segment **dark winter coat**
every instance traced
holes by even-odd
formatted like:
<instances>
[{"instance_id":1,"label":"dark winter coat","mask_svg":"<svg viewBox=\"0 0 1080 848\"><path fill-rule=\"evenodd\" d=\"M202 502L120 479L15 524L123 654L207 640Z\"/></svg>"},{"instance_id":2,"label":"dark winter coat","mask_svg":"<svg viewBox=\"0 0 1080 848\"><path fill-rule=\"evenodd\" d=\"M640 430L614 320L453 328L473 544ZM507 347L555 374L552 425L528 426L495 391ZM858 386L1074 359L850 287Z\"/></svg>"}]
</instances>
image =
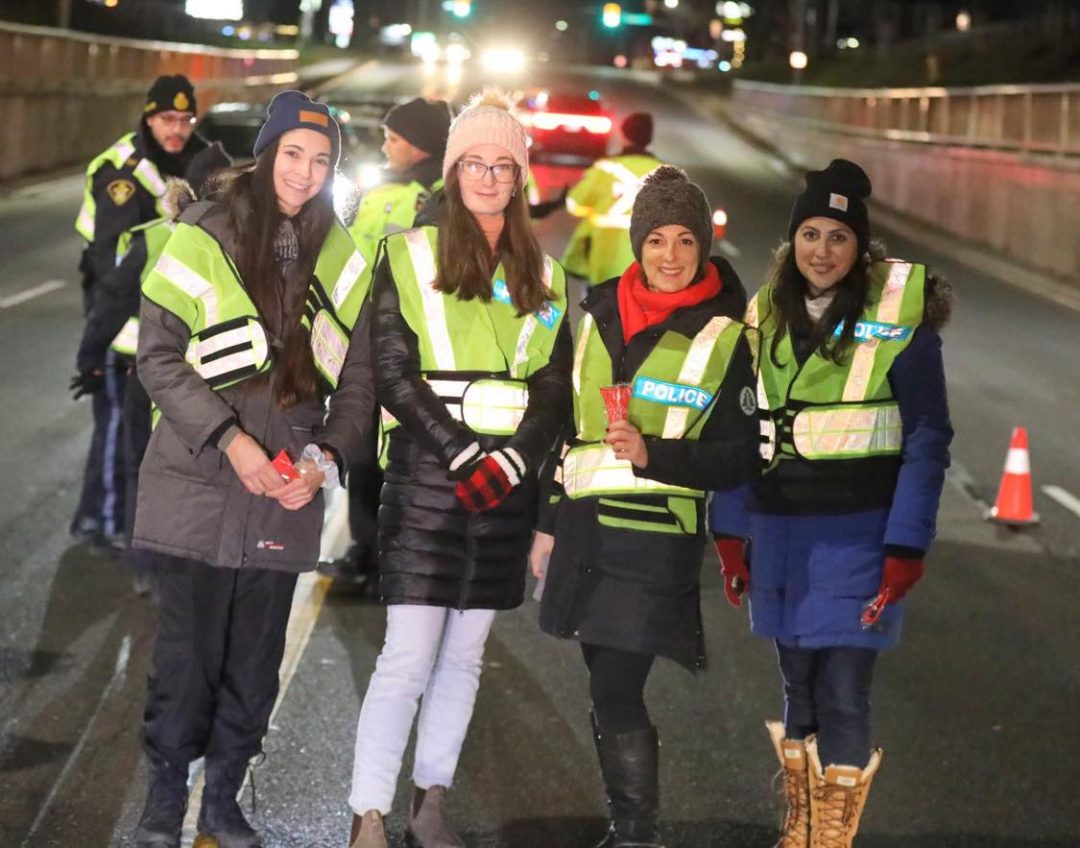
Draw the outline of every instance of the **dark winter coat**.
<instances>
[{"instance_id":1,"label":"dark winter coat","mask_svg":"<svg viewBox=\"0 0 1080 848\"><path fill-rule=\"evenodd\" d=\"M714 493L710 517L713 533L749 538L751 627L755 633L806 648L849 646L883 649L895 645L900 637L903 603L889 604L875 628L863 631L859 621L862 607L877 594L886 554L922 558L932 542L953 432L950 421L939 331L948 314L948 293L935 277L928 277L925 322L914 331L911 343L896 358L887 376L902 418L902 449L899 470L890 472L894 485L884 504L856 489L827 492L829 511L821 511L821 499L813 496L806 484L806 460L783 460L762 479L735 491ZM783 502L785 510L771 509L767 505Z\"/></svg>"},{"instance_id":2,"label":"dark winter coat","mask_svg":"<svg viewBox=\"0 0 1080 848\"><path fill-rule=\"evenodd\" d=\"M316 567L323 521L323 493L299 511L288 511L272 499L248 493L216 441L236 424L273 456L283 449L299 452L308 443L327 444L346 469L359 451L375 406L370 357L370 304L365 305L357 322L336 390L329 397L329 416L320 397L283 409L275 399L276 372L214 392L184 359L191 333L180 317L143 297L137 363L139 378L163 415L151 437L140 471L133 546L228 567L262 568L298 572ZM197 221L234 256L236 239L221 208L216 206ZM300 316L262 315L271 344ZM307 286L309 281L287 273L284 286Z\"/></svg>"},{"instance_id":3,"label":"dark winter coat","mask_svg":"<svg viewBox=\"0 0 1080 848\"><path fill-rule=\"evenodd\" d=\"M698 531L692 535L670 535L603 526L597 521L597 498L561 499L541 528L555 536L541 603L540 625L544 632L589 643L672 658L689 669L704 666L704 647L699 598L700 571L706 537L704 506L698 512ZM717 400L698 441L646 437L648 465L634 474L668 483L701 489L736 487L757 473L758 422L753 409L745 410L739 401L745 387L753 392L755 383L750 346L744 339L737 347ZM581 307L592 315L613 364L615 382L629 382L665 331L675 331L692 338L715 316L743 317L747 293L727 260L713 258L724 287L719 295L698 305L677 310L667 320L637 334L625 346L617 299L617 278L590 289Z\"/></svg>"},{"instance_id":4,"label":"dark winter coat","mask_svg":"<svg viewBox=\"0 0 1080 848\"><path fill-rule=\"evenodd\" d=\"M399 296L386 258L377 265L373 287L373 357L379 403L401 423L389 433L388 460L379 511L380 594L387 604L420 604L465 609L510 609L522 603L528 552L537 512L536 472L553 448L569 409L572 350L569 329L564 318L549 363L528 378L529 405L515 435L508 437L478 436L454 418L420 375L417 337L401 314ZM486 451L506 445L519 451L529 470L523 482L496 508L471 514L458 502L447 470L454 458L477 439Z\"/></svg>"}]
</instances>

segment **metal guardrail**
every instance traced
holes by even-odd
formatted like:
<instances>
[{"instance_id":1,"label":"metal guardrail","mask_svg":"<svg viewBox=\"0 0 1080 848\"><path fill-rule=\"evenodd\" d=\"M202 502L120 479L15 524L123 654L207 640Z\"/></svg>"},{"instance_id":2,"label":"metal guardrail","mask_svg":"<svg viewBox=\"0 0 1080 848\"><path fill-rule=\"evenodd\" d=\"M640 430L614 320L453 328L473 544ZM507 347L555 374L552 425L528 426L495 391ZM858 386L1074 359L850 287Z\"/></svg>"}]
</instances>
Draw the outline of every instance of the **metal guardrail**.
<instances>
[{"instance_id":1,"label":"metal guardrail","mask_svg":"<svg viewBox=\"0 0 1080 848\"><path fill-rule=\"evenodd\" d=\"M805 126L873 138L931 144L956 145L1069 156L1080 155L1080 84L1002 85L961 88L839 88L783 85L736 80L732 97L736 105L770 113Z\"/></svg>"}]
</instances>

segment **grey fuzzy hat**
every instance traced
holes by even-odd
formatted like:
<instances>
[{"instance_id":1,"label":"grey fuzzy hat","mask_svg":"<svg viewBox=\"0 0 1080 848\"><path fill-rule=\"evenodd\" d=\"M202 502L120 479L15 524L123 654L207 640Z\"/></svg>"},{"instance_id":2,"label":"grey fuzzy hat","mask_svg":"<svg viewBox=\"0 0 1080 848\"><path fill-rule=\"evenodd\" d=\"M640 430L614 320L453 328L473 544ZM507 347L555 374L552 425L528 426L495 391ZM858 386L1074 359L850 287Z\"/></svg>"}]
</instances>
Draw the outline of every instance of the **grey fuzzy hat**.
<instances>
[{"instance_id":1,"label":"grey fuzzy hat","mask_svg":"<svg viewBox=\"0 0 1080 848\"><path fill-rule=\"evenodd\" d=\"M712 223L710 207L706 196L701 187L690 181L686 173L677 167L665 165L658 168L647 177L638 193L634 203L629 230L632 250L637 262L641 261L642 244L649 233L657 228L674 224L686 227L695 237L700 245L699 274L707 262L712 239Z\"/></svg>"}]
</instances>

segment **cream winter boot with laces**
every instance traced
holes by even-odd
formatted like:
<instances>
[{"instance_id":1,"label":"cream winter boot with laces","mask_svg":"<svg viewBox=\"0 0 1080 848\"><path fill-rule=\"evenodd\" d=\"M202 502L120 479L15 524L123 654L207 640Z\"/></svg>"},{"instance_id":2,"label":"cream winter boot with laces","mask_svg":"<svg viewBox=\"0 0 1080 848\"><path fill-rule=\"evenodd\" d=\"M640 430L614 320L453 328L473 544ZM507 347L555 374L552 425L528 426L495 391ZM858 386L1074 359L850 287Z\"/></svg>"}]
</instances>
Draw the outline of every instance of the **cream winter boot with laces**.
<instances>
[{"instance_id":1,"label":"cream winter boot with laces","mask_svg":"<svg viewBox=\"0 0 1080 848\"><path fill-rule=\"evenodd\" d=\"M840 765L829 765L823 768L818 755L816 736L807 737L805 744L808 762L810 787L811 827L810 848L852 848L869 790L882 758L882 749L873 749L866 768Z\"/></svg>"}]
</instances>

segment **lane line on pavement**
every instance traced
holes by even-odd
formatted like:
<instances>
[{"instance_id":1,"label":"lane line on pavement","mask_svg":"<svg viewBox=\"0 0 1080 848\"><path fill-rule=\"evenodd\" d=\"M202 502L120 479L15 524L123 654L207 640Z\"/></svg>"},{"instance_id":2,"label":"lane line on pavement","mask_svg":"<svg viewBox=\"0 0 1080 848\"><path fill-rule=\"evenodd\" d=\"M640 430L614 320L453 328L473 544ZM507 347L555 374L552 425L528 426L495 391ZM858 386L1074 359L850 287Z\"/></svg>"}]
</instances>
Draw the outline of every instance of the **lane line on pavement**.
<instances>
[{"instance_id":1,"label":"lane line on pavement","mask_svg":"<svg viewBox=\"0 0 1080 848\"><path fill-rule=\"evenodd\" d=\"M736 258L741 255L741 251L733 244L724 238L718 245L721 251L731 258Z\"/></svg>"},{"instance_id":2,"label":"lane line on pavement","mask_svg":"<svg viewBox=\"0 0 1080 848\"><path fill-rule=\"evenodd\" d=\"M1045 485L1040 487L1042 492L1078 517L1080 517L1080 499L1061 487L1054 485Z\"/></svg>"},{"instance_id":3,"label":"lane line on pavement","mask_svg":"<svg viewBox=\"0 0 1080 848\"><path fill-rule=\"evenodd\" d=\"M59 289L66 286L66 281L58 279L47 281L31 288L10 296L0 299L0 309L6 309Z\"/></svg>"},{"instance_id":4,"label":"lane line on pavement","mask_svg":"<svg viewBox=\"0 0 1080 848\"><path fill-rule=\"evenodd\" d=\"M287 627L285 650L279 672L279 691L267 726L272 730L275 718L282 704L308 644L332 581L313 571L299 575L294 595ZM335 555L342 549L342 535L348 536L348 499L342 490L334 490L328 494L321 543L320 560ZM198 810L205 781L204 765L201 759L194 771L182 836L184 845L192 845L197 836ZM241 791L247 786L251 774L250 769L245 776Z\"/></svg>"},{"instance_id":5,"label":"lane line on pavement","mask_svg":"<svg viewBox=\"0 0 1080 848\"><path fill-rule=\"evenodd\" d=\"M32 839L49 812L59 792L80 756L104 706L114 692L123 682L130 657L132 637L128 634L123 637L120 645L112 677L102 693L95 708L44 801L21 844L25 848L33 844Z\"/></svg>"}]
</instances>

